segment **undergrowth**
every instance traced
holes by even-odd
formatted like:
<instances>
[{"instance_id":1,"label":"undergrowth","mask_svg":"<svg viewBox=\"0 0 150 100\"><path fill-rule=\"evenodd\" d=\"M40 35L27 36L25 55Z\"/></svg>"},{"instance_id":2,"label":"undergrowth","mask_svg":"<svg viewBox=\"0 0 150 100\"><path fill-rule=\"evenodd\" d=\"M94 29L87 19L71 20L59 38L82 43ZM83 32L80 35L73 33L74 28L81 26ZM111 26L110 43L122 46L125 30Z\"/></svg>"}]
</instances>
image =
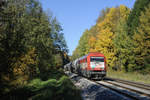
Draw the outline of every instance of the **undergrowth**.
<instances>
[{"instance_id":1,"label":"undergrowth","mask_svg":"<svg viewBox=\"0 0 150 100\"><path fill-rule=\"evenodd\" d=\"M37 78L30 80L26 85L22 87L16 88L11 89L10 91L5 93L1 98L3 100L81 100L80 91L81 90L76 89L76 88L67 76L64 75L62 71L54 71L49 74L50 75L52 76L47 77Z\"/></svg>"}]
</instances>

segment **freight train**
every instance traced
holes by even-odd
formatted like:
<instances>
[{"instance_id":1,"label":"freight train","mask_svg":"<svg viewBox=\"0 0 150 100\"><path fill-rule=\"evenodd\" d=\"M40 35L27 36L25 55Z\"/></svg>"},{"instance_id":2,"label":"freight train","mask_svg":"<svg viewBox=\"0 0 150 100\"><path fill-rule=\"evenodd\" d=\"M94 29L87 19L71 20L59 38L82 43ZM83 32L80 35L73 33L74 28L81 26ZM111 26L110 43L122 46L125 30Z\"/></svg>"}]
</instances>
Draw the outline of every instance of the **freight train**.
<instances>
[{"instance_id":1,"label":"freight train","mask_svg":"<svg viewBox=\"0 0 150 100\"><path fill-rule=\"evenodd\" d=\"M90 53L73 61L74 62L71 62L64 66L64 70L71 71L69 72L75 73L79 75L81 75L88 78L95 79L103 79L106 75L106 59L104 55L100 53L96 52L92 52L94 53Z\"/></svg>"}]
</instances>

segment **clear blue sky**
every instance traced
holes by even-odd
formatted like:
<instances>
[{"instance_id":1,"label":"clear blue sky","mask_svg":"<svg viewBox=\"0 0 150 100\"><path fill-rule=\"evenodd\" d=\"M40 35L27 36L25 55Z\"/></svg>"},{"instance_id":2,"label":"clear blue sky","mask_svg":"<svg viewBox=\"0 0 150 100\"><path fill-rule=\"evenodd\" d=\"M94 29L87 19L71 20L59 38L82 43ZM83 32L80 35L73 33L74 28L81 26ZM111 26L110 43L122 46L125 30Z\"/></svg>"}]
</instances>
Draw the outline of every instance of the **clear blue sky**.
<instances>
[{"instance_id":1,"label":"clear blue sky","mask_svg":"<svg viewBox=\"0 0 150 100\"><path fill-rule=\"evenodd\" d=\"M89 29L90 27L96 23L96 19L97 19L99 15L101 10L107 7L115 7L120 5L121 4L125 5L130 8L132 8L135 2L135 0L40 0L45 11L49 9L52 11L53 15L57 17L58 21L60 22L62 27L63 27L63 31L69 50L69 51L70 56L75 49L82 34L85 30L85 29Z\"/></svg>"}]
</instances>

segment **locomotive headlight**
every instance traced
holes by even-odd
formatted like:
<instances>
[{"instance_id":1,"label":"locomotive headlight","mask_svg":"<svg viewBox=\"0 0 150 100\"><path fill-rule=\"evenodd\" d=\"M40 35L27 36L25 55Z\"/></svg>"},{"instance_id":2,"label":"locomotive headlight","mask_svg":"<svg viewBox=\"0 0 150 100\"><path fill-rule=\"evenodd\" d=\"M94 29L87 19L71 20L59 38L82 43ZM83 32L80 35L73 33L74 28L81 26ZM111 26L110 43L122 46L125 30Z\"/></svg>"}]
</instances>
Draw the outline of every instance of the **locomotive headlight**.
<instances>
[{"instance_id":1,"label":"locomotive headlight","mask_svg":"<svg viewBox=\"0 0 150 100\"><path fill-rule=\"evenodd\" d=\"M101 62L100 64L100 68L103 69L104 69L104 62Z\"/></svg>"},{"instance_id":2,"label":"locomotive headlight","mask_svg":"<svg viewBox=\"0 0 150 100\"><path fill-rule=\"evenodd\" d=\"M104 70L104 66L103 68L100 69Z\"/></svg>"}]
</instances>

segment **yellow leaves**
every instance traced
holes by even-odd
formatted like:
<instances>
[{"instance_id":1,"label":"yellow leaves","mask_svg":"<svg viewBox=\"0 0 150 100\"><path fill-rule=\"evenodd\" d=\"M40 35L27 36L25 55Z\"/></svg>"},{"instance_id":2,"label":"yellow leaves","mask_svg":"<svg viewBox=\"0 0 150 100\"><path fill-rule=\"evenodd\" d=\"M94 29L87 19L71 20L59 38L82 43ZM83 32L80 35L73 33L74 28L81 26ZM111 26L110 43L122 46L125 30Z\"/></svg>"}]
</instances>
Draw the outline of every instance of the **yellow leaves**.
<instances>
[{"instance_id":1,"label":"yellow leaves","mask_svg":"<svg viewBox=\"0 0 150 100\"><path fill-rule=\"evenodd\" d=\"M149 54L150 56L150 48L149 50L150 46L150 29L149 27L150 23L149 19L150 21L150 15L149 17L150 13L150 5L148 9L147 7L145 12L142 12L141 16L139 17L140 23L138 27L137 26L137 30L134 34L133 37L133 41L135 46L134 51L136 58L135 56L136 61L139 66L144 66L144 65L146 61L144 60L148 57L150 57Z\"/></svg>"},{"instance_id":2,"label":"yellow leaves","mask_svg":"<svg viewBox=\"0 0 150 100\"><path fill-rule=\"evenodd\" d=\"M24 54L21 56L17 58L15 58L11 59L15 62L14 63L12 66L13 67L12 70L14 79L12 79L10 84L15 85L21 85L26 84L26 83L30 76L35 74L36 70L37 62L36 57L35 48L30 49L26 54Z\"/></svg>"},{"instance_id":3,"label":"yellow leaves","mask_svg":"<svg viewBox=\"0 0 150 100\"><path fill-rule=\"evenodd\" d=\"M8 81L6 82L10 81L10 75L9 74L5 75L7 74L1 74L1 80L4 81Z\"/></svg>"},{"instance_id":4,"label":"yellow leaves","mask_svg":"<svg viewBox=\"0 0 150 100\"><path fill-rule=\"evenodd\" d=\"M99 31L98 36L97 34L97 39L95 47L96 51L98 51L102 53L104 53L104 55L105 55L107 59L108 65L112 67L113 65L114 67L114 63L116 59L115 55L116 53L113 42L113 39L116 31L115 30L117 29L115 29L117 25L121 18L122 19L127 19L127 17L130 11L131 10L126 7L122 5L120 7L116 8L110 8L110 10L107 14L102 22L98 23Z\"/></svg>"},{"instance_id":5,"label":"yellow leaves","mask_svg":"<svg viewBox=\"0 0 150 100\"><path fill-rule=\"evenodd\" d=\"M113 35L113 31L112 33L109 27L108 27L103 30L101 30L97 37L98 37L98 39L96 43L96 50L102 53L106 56L107 61L109 65L113 65L111 64L114 56L114 47L112 41Z\"/></svg>"},{"instance_id":6,"label":"yellow leaves","mask_svg":"<svg viewBox=\"0 0 150 100\"><path fill-rule=\"evenodd\" d=\"M116 30L114 29L120 19L128 20L127 19L130 12L130 11L131 10L123 5L119 6L121 7L115 8L110 8L110 10L107 14L103 22L99 23L98 24L98 25L101 31L102 30L106 28L106 27L110 27L112 31Z\"/></svg>"},{"instance_id":7,"label":"yellow leaves","mask_svg":"<svg viewBox=\"0 0 150 100\"><path fill-rule=\"evenodd\" d=\"M97 50L99 47L99 49L104 47L108 47L112 45L110 44L112 41L113 34L110 30L110 28L106 28L106 29L100 31L100 32L97 37L98 37L98 39L96 44Z\"/></svg>"},{"instance_id":8,"label":"yellow leaves","mask_svg":"<svg viewBox=\"0 0 150 100\"><path fill-rule=\"evenodd\" d=\"M90 50L88 51L92 52L96 52L95 46L96 42L96 38L93 36L92 35L89 39L88 44L90 48Z\"/></svg>"},{"instance_id":9,"label":"yellow leaves","mask_svg":"<svg viewBox=\"0 0 150 100\"><path fill-rule=\"evenodd\" d=\"M115 19L113 18L117 17L113 15L116 14L116 10L118 9L115 8L111 8L109 12L106 17L106 20L110 23L112 22L109 22Z\"/></svg>"},{"instance_id":10,"label":"yellow leaves","mask_svg":"<svg viewBox=\"0 0 150 100\"><path fill-rule=\"evenodd\" d=\"M130 13L130 9L123 5L120 5L119 9L120 11L120 17L123 19L127 20L128 16Z\"/></svg>"},{"instance_id":11,"label":"yellow leaves","mask_svg":"<svg viewBox=\"0 0 150 100\"><path fill-rule=\"evenodd\" d=\"M73 54L77 55L78 53L81 56L87 54L89 52L99 52L103 53L106 57L109 67L113 67L114 66L114 62L117 60L115 47L113 41L114 37L117 32L117 26L118 24L121 20L126 21L127 18L129 13L130 13L130 9L123 5L119 6L121 7L111 8L107 9L107 10L102 12L102 16L100 16L94 28L93 26L89 31L85 32L89 34L83 34L83 36L79 39L82 41L79 41L79 45ZM88 43L87 41L88 39ZM81 53L82 51L82 55ZM86 38L83 38L84 37Z\"/></svg>"},{"instance_id":12,"label":"yellow leaves","mask_svg":"<svg viewBox=\"0 0 150 100\"><path fill-rule=\"evenodd\" d=\"M14 63L13 68L13 72L15 76L18 75L24 75L28 73L30 72L28 72L31 66L31 65L35 65L33 66L35 67L37 63L36 59L35 48L33 48L26 53L28 54L25 54L18 58L16 62ZM33 67L33 69L31 68L33 71L34 69Z\"/></svg>"},{"instance_id":13,"label":"yellow leaves","mask_svg":"<svg viewBox=\"0 0 150 100\"><path fill-rule=\"evenodd\" d=\"M29 79L29 76L25 75L24 76L20 76L16 78L16 79L11 81L10 84L10 85L17 86L17 87L22 86L26 84L27 84L27 80Z\"/></svg>"}]
</instances>

